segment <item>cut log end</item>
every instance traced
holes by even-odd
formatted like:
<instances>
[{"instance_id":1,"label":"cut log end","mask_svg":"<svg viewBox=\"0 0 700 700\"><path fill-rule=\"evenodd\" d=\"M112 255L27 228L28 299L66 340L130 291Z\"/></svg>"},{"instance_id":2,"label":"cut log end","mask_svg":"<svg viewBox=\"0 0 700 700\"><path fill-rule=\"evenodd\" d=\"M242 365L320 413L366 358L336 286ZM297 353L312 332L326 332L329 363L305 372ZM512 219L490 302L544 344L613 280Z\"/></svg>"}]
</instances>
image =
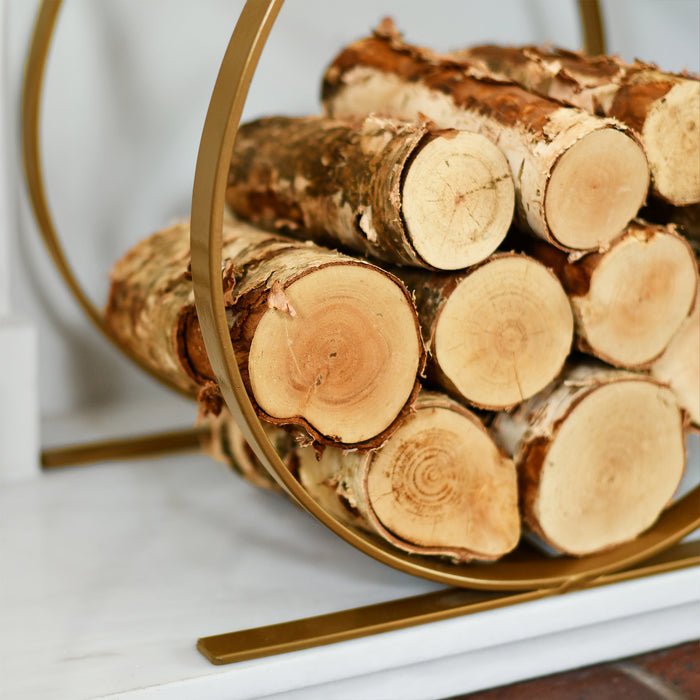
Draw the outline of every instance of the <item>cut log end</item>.
<instances>
[{"instance_id":1,"label":"cut log end","mask_svg":"<svg viewBox=\"0 0 700 700\"><path fill-rule=\"evenodd\" d=\"M367 477L368 498L374 513L381 525L402 540L418 548L464 550L463 558L497 559L517 546L520 534L516 472L512 461L501 454L484 429L466 415L441 407L423 408L406 421L387 444L373 459Z\"/></svg>"},{"instance_id":2,"label":"cut log end","mask_svg":"<svg viewBox=\"0 0 700 700\"><path fill-rule=\"evenodd\" d=\"M674 392L680 405L686 410L695 429L700 431L700 293L699 291L693 311L684 321L661 356L651 366L651 374L662 382L667 383Z\"/></svg>"},{"instance_id":3,"label":"cut log end","mask_svg":"<svg viewBox=\"0 0 700 700\"><path fill-rule=\"evenodd\" d=\"M507 161L499 149L485 137L474 133L460 132L446 137L437 136L419 150L409 167L404 180L402 213L413 245L418 255L431 267L448 270L460 269L482 261L495 250L505 237L513 215L514 203L514 188Z\"/></svg>"},{"instance_id":4,"label":"cut log end","mask_svg":"<svg viewBox=\"0 0 700 700\"><path fill-rule=\"evenodd\" d=\"M608 127L592 132L580 139L561 156L552 170L545 198L545 216L552 236L558 244L573 250L593 250L604 246L619 234L645 202L649 180L649 167L643 150L638 142L622 131Z\"/></svg>"},{"instance_id":5,"label":"cut log end","mask_svg":"<svg viewBox=\"0 0 700 700\"><path fill-rule=\"evenodd\" d=\"M361 443L374 437L389 427L412 395L422 355L416 320L405 292L391 277L367 265L330 265L301 276L286 287L284 294L295 315L278 308L266 311L255 330L249 354L249 372L252 389L260 408L274 418L282 420L300 416L324 436L346 444Z\"/></svg>"},{"instance_id":6,"label":"cut log end","mask_svg":"<svg viewBox=\"0 0 700 700\"><path fill-rule=\"evenodd\" d=\"M550 382L560 371L570 350L573 337L573 315L569 301L560 283L544 265L526 256L504 255L495 257L465 277L442 307L435 332L434 349L435 359L445 377L466 400L481 407L498 409L510 407L533 395Z\"/></svg>"},{"instance_id":7,"label":"cut log end","mask_svg":"<svg viewBox=\"0 0 700 700\"><path fill-rule=\"evenodd\" d=\"M663 351L692 308L697 290L697 271L693 254L688 244L680 236L657 229L650 232L640 229L640 235L628 235L603 255L592 275L587 295L572 300L581 332L590 351L611 364L624 367L644 367Z\"/></svg>"},{"instance_id":8,"label":"cut log end","mask_svg":"<svg viewBox=\"0 0 700 700\"><path fill-rule=\"evenodd\" d=\"M643 126L642 137L654 178L654 190L664 199L676 206L692 204L700 201L700 81L688 80L679 82L662 98L651 107Z\"/></svg>"},{"instance_id":9,"label":"cut log end","mask_svg":"<svg viewBox=\"0 0 700 700\"><path fill-rule=\"evenodd\" d=\"M651 382L628 380L609 384L593 391L580 401L561 424L544 458L541 469L538 494L532 512L541 535L560 551L579 556L606 549L633 539L653 524L676 490L684 469L684 433L678 408L670 391Z\"/></svg>"}]
</instances>

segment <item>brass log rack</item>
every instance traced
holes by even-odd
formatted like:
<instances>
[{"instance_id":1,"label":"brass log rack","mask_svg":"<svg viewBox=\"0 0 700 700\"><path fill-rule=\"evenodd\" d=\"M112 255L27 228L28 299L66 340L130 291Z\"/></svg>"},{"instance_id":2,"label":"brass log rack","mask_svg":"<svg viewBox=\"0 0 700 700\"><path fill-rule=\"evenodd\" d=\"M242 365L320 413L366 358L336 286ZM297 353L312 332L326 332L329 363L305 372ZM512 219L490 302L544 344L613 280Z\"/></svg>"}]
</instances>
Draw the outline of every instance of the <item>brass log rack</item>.
<instances>
[{"instance_id":1,"label":"brass log rack","mask_svg":"<svg viewBox=\"0 0 700 700\"><path fill-rule=\"evenodd\" d=\"M290 498L345 541L375 559L400 571L451 586L444 591L314 618L200 639L197 648L213 663L226 663L334 642L626 580L700 564L700 545L696 542L677 544L700 525L700 486L695 488L665 511L655 525L636 540L611 550L579 559L546 556L522 544L514 554L488 566L450 564L404 553L338 520L315 501L286 468L265 434L243 385L230 340L220 280L225 188L230 159L247 94L261 53L284 0L247 0L228 44L213 91L203 129L194 177L191 211L191 255L195 300L208 355L226 404L260 462ZM43 0L38 11L25 70L22 106L22 154L29 196L42 241L65 284L92 324L134 362L172 390L180 392L168 379L146 366L108 333L100 309L91 302L76 279L61 246L46 197L41 157L40 120L44 73L62 0ZM115 459L140 458L200 450L206 438L206 427L44 450L41 463L45 469ZM578 0L585 53L604 54L605 42L599 0Z\"/></svg>"}]
</instances>

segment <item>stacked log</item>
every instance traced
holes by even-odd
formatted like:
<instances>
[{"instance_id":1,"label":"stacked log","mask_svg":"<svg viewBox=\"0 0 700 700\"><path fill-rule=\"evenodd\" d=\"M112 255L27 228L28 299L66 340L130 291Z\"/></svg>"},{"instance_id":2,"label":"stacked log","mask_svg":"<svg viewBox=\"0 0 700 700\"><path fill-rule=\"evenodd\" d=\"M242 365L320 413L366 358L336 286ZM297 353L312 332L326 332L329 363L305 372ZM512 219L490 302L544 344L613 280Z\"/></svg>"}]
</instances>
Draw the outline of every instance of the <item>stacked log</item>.
<instances>
[{"instance_id":1,"label":"stacked log","mask_svg":"<svg viewBox=\"0 0 700 700\"><path fill-rule=\"evenodd\" d=\"M590 250L600 248L617 236L645 202L649 180L649 169L644 151L634 131L617 120L592 116L585 111L537 96L511 82L480 79L460 62L405 43L390 21L385 21L372 36L354 43L336 58L325 73L322 92L325 111L332 115L379 112L399 118L416 120L421 113L435 122L438 127L464 129L484 134L505 152L515 184L517 224L564 250Z\"/></svg>"},{"instance_id":2,"label":"stacked log","mask_svg":"<svg viewBox=\"0 0 700 700\"><path fill-rule=\"evenodd\" d=\"M700 292L696 297L693 311L685 319L661 355L655 359L650 368L651 374L658 380L668 385L675 393L679 404L687 413L694 429L700 432Z\"/></svg>"},{"instance_id":3,"label":"stacked log","mask_svg":"<svg viewBox=\"0 0 700 700\"><path fill-rule=\"evenodd\" d=\"M259 461L226 406L222 405L221 409L216 415L202 405L197 417L196 426L204 429L201 441L202 451L214 460L231 468L252 486L272 490L279 490L280 486ZM295 444L292 433L263 421L260 425L280 456L291 454Z\"/></svg>"},{"instance_id":4,"label":"stacked log","mask_svg":"<svg viewBox=\"0 0 700 700\"><path fill-rule=\"evenodd\" d=\"M529 90L581 108L593 114L600 114L623 121L638 134L644 146L650 166L654 194L675 206L689 205L700 201L700 82L695 76L665 73L656 66L637 61L628 64L615 56L587 56L576 52L530 46L518 47L478 46L452 53L451 57L492 78L513 81Z\"/></svg>"},{"instance_id":5,"label":"stacked log","mask_svg":"<svg viewBox=\"0 0 700 700\"><path fill-rule=\"evenodd\" d=\"M514 192L507 162L499 149L482 135L451 129L439 130L427 123L406 123L373 115L343 120L318 117L296 118L270 118L243 125L238 134L230 171L227 202L235 213L261 227L315 240L323 245L337 246L390 263L439 269L459 269L478 263L493 253L506 236L513 216Z\"/></svg>"},{"instance_id":6,"label":"stacked log","mask_svg":"<svg viewBox=\"0 0 700 700\"><path fill-rule=\"evenodd\" d=\"M425 343L429 351L428 378L448 393L476 408L494 410L511 408L543 389L560 373L571 350L574 322L571 306L562 286L549 269L531 257L510 252L493 255L483 263L458 274L434 273L426 274L411 269L396 272L413 292Z\"/></svg>"},{"instance_id":7,"label":"stacked log","mask_svg":"<svg viewBox=\"0 0 700 700\"><path fill-rule=\"evenodd\" d=\"M650 158L655 200L638 216L646 200L650 169L643 146L655 141L650 132L669 121L663 103L695 105L695 81L621 68L619 62L599 61L614 78L576 76L588 97L579 104L557 91L505 74L463 52L443 56L406 43L387 20L373 35L344 49L325 72L323 116L271 117L241 126L231 163L226 202L238 218L225 223L222 280L232 341L245 386L268 435L289 470L329 513L403 551L461 562L499 559L517 546L521 525L563 554L582 557L632 540L652 525L672 498L685 468L684 443L689 421L700 428L700 307L697 259L678 218L689 195L663 185L669 164ZM125 346L201 399L213 429L209 452L258 486L276 487L222 407L193 304L187 224L154 234L116 265L107 312L108 327ZM556 74L557 84L568 81L568 68ZM622 119L644 111L642 122Z\"/></svg>"},{"instance_id":8,"label":"stacked log","mask_svg":"<svg viewBox=\"0 0 700 700\"><path fill-rule=\"evenodd\" d=\"M631 223L607 249L572 260L560 251L537 241L526 247L532 255L547 265L560 279L569 296L576 319L576 344L579 349L617 367L646 368L662 353L693 307L698 283L698 270L694 254L689 244L670 227L649 224L637 219Z\"/></svg>"},{"instance_id":9,"label":"stacked log","mask_svg":"<svg viewBox=\"0 0 700 700\"><path fill-rule=\"evenodd\" d=\"M685 434L683 416L668 388L645 376L589 364L583 364L567 372L544 392L523 404L511 414L500 413L492 427L496 440L509 453L514 454L520 478L521 508L525 525L558 551L578 556L600 551L631 540L654 523L675 492L685 468Z\"/></svg>"},{"instance_id":10,"label":"stacked log","mask_svg":"<svg viewBox=\"0 0 700 700\"><path fill-rule=\"evenodd\" d=\"M242 377L260 416L271 423L302 426L318 442L370 447L379 445L398 425L400 417L411 408L424 358L416 315L408 293L397 279L374 265L333 251L263 232L239 221L224 224L223 251L223 283L232 340ZM173 382L191 394L209 388L216 381L207 357L196 312L190 273L189 225L180 224L156 233L136 246L115 266L106 314L107 327L125 348L168 373Z\"/></svg>"},{"instance_id":11,"label":"stacked log","mask_svg":"<svg viewBox=\"0 0 700 700\"><path fill-rule=\"evenodd\" d=\"M284 461L318 502L342 521L373 533L401 550L415 554L444 557L456 562L496 560L514 549L520 538L517 476L514 463L495 443L479 418L461 404L440 393L422 391L418 397L413 412L378 450L346 452L338 447L328 447L319 455L313 447L301 445L280 429L267 427L266 431ZM245 450L242 435L228 413L223 412L215 422L224 445L236 447L218 453L218 459L229 464L250 481L270 487L269 477L250 452Z\"/></svg>"}]
</instances>

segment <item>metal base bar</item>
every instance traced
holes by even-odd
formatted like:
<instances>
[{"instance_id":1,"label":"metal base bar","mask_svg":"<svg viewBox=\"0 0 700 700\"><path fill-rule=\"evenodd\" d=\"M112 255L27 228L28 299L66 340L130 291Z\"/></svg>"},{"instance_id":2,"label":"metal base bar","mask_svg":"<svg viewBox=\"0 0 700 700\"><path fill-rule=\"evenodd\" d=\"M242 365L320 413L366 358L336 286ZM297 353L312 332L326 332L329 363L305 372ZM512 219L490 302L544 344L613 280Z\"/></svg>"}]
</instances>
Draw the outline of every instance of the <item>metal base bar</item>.
<instances>
[{"instance_id":1,"label":"metal base bar","mask_svg":"<svg viewBox=\"0 0 700 700\"><path fill-rule=\"evenodd\" d=\"M202 440L210 434L209 428L205 426L200 428L187 429L156 434L115 439L90 443L45 449L41 454L41 469L50 469L118 460L147 459L186 453L200 453L202 449Z\"/></svg>"},{"instance_id":2,"label":"metal base bar","mask_svg":"<svg viewBox=\"0 0 700 700\"><path fill-rule=\"evenodd\" d=\"M197 641L197 648L212 664L221 665L320 646L461 616L531 601L547 597L631 580L700 565L700 542L694 541L676 545L650 560L623 571L603 575L593 580L573 586L513 593L505 592L475 591L457 588L449 588L433 593L276 624L201 638Z\"/></svg>"}]
</instances>

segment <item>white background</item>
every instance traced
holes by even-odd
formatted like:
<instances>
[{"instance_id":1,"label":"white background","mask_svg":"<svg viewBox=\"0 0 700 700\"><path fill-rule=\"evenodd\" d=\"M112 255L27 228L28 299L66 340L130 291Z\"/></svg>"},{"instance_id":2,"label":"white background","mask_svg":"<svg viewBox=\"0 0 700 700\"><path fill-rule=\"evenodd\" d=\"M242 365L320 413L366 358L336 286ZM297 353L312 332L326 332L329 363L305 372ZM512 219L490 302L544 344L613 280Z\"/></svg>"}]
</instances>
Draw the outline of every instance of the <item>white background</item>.
<instances>
[{"instance_id":1,"label":"white background","mask_svg":"<svg viewBox=\"0 0 700 700\"><path fill-rule=\"evenodd\" d=\"M72 265L94 301L101 306L107 297L109 268L132 244L176 218L188 215L195 160L203 121L219 63L243 2L235 0L66 0L62 9L47 74L43 128L43 143L48 195L58 229ZM578 12L575 0L435 0L429 3L401 0L287 0L272 31L252 87L244 118L273 114L299 115L319 112L319 83L324 69L342 46L368 33L384 15L392 16L408 40L442 50L479 42L524 43L549 41L573 49L581 47ZM10 130L9 164L11 301L15 310L33 320L39 328L41 407L44 416L137 397L168 397L167 392L129 363L90 326L60 282L41 245L27 205L19 162L19 100L23 65L37 1L5 0L9 10L7 36L3 42L8 74L7 96L2 100ZM608 49L630 60L638 56L671 71L700 69L700 2L696 0L605 0L603 4L608 33Z\"/></svg>"}]
</instances>

